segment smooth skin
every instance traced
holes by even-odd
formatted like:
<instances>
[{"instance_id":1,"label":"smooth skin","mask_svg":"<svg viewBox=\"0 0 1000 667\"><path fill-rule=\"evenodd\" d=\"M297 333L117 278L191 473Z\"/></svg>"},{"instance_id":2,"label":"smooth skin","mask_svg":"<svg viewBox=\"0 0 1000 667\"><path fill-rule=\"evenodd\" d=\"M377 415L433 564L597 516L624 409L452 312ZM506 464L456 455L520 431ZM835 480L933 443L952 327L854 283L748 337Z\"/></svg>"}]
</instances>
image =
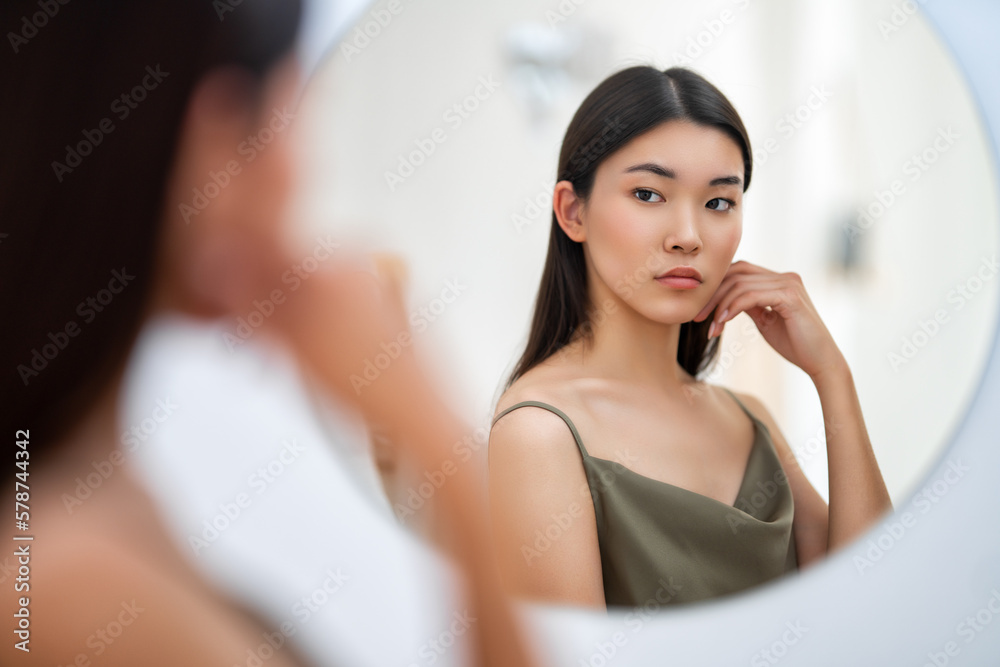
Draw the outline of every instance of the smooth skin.
<instances>
[{"instance_id":1,"label":"smooth skin","mask_svg":"<svg viewBox=\"0 0 1000 667\"><path fill-rule=\"evenodd\" d=\"M125 466L116 470L82 505L68 512L61 499L92 471L92 462L110 460L120 439L117 405L121 377L107 385L93 406L43 466L33 465L30 479L35 551L32 559L31 618L33 631L30 654L15 650L10 635L0 648L0 664L23 665L175 665L208 666L243 664L274 627L235 606L198 576L169 538L156 507ZM245 82L238 70L220 69L205 76L191 96L167 190L155 283L148 316L174 311L196 317L231 317L248 312L253 300L281 283L280 274L299 257L287 236L285 209L294 175L289 137L282 132L189 224L178 207L190 201L192 189L203 186L207 174L234 158L238 144L267 123L270 110L292 105L299 71L293 58L271 72L256 114L245 96ZM407 348L369 390L356 395L349 379L382 342L395 337L407 326L399 267L390 264L379 278L360 272L361 260L345 253L334 266L321 268L279 308L257 333L281 339L325 390L399 438L420 466L436 470L451 456L450 445L469 430L446 409ZM437 492L438 507L457 536L451 555L464 574L470 611L477 621L470 631L470 648L477 665L533 665L489 550L485 507L480 503L482 483L467 465ZM269 667L303 665L288 643L265 660ZM116 622L128 625L110 644L100 643L98 631ZM0 534L11 545L11 526Z\"/></svg>"},{"instance_id":2,"label":"smooth skin","mask_svg":"<svg viewBox=\"0 0 1000 667\"><path fill-rule=\"evenodd\" d=\"M800 567L806 567L856 537L892 507L873 454L848 366L794 273L776 273L744 261L732 262L742 234L743 165L740 147L723 131L685 121L669 121L631 140L598 166L591 196L583 202L567 180L556 183L553 205L560 228L573 240L583 244L592 317L592 337L580 337L523 375L500 398L495 415L517 402L535 400L555 405L572 419L590 456L616 461L639 474L733 505L741 485L754 438L753 422L723 389L695 379L677 364L680 324L717 313L713 336L739 312L747 312L772 347L814 379L828 428L830 507L803 474L773 417L756 397L738 392L737 397L769 428L796 503L793 527ZM520 407L497 421L490 435L489 486L494 539L505 584L514 595L535 601L606 608L594 510L578 449L566 424L555 413L536 407ZM678 266L694 266L703 280L695 289L680 289L657 282L654 277ZM559 516L573 518L550 543L536 541Z\"/></svg>"}]
</instances>

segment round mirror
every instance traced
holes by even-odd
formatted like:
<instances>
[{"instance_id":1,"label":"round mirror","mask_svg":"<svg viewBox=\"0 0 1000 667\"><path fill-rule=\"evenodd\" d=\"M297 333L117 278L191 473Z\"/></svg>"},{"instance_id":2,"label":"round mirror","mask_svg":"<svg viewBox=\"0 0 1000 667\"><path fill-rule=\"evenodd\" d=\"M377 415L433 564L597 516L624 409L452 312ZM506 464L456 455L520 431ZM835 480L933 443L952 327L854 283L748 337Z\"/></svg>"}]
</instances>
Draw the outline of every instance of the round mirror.
<instances>
[{"instance_id":1,"label":"round mirror","mask_svg":"<svg viewBox=\"0 0 1000 667\"><path fill-rule=\"evenodd\" d=\"M755 158L753 184L746 195L743 239L736 256L776 271L796 271L852 367L873 448L897 512L853 549L851 558L801 576L826 578L812 593L845 596L900 584L887 555L918 519L926 530L946 517L919 518L939 504L968 467L967 460L941 459L946 444L955 438L980 386L995 339L998 308L998 212L996 171L989 135L957 62L914 3L730 0L702 3L646 0L478 3L390 0L367 6L311 76L298 113L303 133L312 138L302 155L302 189L297 212L305 234L332 233L339 241L400 254L409 262L412 339L433 358L434 369L473 429L463 450L485 467L485 442L500 386L523 348L546 249L556 162L562 135L579 102L607 75L630 64L689 65L714 83L734 102L749 130ZM553 661L596 666L665 642L712 636L704 629L724 624L738 648L700 647L723 659L773 665L822 622L796 601L794 576L745 595L665 612L671 625L659 625L662 609L610 616L538 607L540 623L562 637ZM769 348L745 314L728 324L708 380L758 395L772 412L812 484L827 498L825 429L818 399L807 377ZM385 466L386 489L401 521L421 529L424 519L413 471ZM953 655L945 649L961 616L928 642L927 655ZM900 612L919 624L917 610ZM886 648L884 665L897 656Z\"/></svg>"}]
</instances>

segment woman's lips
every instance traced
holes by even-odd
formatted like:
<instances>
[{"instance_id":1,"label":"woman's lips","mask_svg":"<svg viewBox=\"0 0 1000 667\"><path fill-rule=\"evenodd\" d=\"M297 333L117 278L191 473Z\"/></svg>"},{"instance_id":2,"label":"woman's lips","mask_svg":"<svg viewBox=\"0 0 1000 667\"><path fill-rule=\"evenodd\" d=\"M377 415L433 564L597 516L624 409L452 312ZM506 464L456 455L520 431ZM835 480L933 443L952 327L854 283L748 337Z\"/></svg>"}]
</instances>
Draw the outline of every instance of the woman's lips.
<instances>
[{"instance_id":1,"label":"woman's lips","mask_svg":"<svg viewBox=\"0 0 1000 667\"><path fill-rule=\"evenodd\" d=\"M663 285L680 289L692 289L701 285L701 281L694 278L668 275L668 276L659 277L655 278L656 281Z\"/></svg>"},{"instance_id":2,"label":"woman's lips","mask_svg":"<svg viewBox=\"0 0 1000 667\"><path fill-rule=\"evenodd\" d=\"M655 277L657 281L666 286L681 289L693 289L699 286L702 282L702 277L699 271L695 267L688 265L682 265L674 267Z\"/></svg>"}]
</instances>

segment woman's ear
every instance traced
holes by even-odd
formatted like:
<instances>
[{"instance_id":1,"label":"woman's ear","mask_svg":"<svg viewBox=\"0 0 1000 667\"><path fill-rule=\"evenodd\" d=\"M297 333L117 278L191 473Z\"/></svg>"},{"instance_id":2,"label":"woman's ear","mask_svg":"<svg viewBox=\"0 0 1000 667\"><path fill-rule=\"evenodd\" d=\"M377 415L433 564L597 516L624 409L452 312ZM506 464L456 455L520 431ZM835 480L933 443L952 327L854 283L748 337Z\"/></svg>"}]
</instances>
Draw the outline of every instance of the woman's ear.
<instances>
[{"instance_id":1,"label":"woman's ear","mask_svg":"<svg viewBox=\"0 0 1000 667\"><path fill-rule=\"evenodd\" d=\"M571 240L578 242L586 241L586 232L583 218L584 202L576 194L571 182L564 180L557 183L554 190L553 207L558 223L562 229Z\"/></svg>"}]
</instances>

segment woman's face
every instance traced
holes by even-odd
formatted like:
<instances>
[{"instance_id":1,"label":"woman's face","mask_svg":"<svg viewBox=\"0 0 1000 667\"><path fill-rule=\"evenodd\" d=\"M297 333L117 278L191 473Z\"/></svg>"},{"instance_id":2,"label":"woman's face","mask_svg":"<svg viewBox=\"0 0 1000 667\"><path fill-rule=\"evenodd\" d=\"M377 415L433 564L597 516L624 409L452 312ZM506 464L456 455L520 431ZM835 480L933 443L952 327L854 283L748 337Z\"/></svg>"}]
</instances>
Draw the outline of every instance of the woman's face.
<instances>
[{"instance_id":1,"label":"woman's face","mask_svg":"<svg viewBox=\"0 0 1000 667\"><path fill-rule=\"evenodd\" d=\"M741 238L744 167L741 150L735 141L721 130L684 121L669 121L631 140L599 164L591 194L580 210L591 300L595 306L609 298L622 300L647 319L664 323L680 323L692 320L718 288L730 265ZM657 278L676 267L692 267L701 275L699 280Z\"/></svg>"}]
</instances>

